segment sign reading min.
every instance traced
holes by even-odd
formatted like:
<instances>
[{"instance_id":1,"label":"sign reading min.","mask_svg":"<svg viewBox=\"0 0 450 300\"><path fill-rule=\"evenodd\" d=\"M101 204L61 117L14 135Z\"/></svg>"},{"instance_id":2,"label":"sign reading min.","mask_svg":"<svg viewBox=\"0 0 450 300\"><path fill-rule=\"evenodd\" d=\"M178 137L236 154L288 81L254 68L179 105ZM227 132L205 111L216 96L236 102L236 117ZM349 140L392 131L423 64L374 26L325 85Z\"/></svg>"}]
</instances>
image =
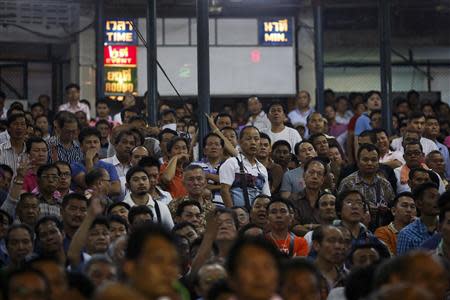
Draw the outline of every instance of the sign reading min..
<instances>
[{"instance_id":1,"label":"sign reading min.","mask_svg":"<svg viewBox=\"0 0 450 300\"><path fill-rule=\"evenodd\" d=\"M108 44L137 45L137 37L135 32L133 29L133 25L138 23L133 19L111 19L106 21L105 26L105 43Z\"/></svg>"},{"instance_id":2,"label":"sign reading min.","mask_svg":"<svg viewBox=\"0 0 450 300\"><path fill-rule=\"evenodd\" d=\"M292 45L293 29L293 23L291 18L262 18L258 20L258 25L259 45L268 46L288 46Z\"/></svg>"}]
</instances>

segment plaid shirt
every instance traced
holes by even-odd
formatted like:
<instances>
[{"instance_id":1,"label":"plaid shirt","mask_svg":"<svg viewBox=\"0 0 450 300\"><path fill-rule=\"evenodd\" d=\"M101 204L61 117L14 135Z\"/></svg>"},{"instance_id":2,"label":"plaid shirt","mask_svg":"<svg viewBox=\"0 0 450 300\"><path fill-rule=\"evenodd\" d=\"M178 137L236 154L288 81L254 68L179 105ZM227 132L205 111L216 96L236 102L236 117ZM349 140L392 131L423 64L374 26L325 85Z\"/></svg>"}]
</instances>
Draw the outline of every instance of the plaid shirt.
<instances>
[{"instance_id":1,"label":"plaid shirt","mask_svg":"<svg viewBox=\"0 0 450 300\"><path fill-rule=\"evenodd\" d=\"M381 203L388 205L392 202L395 196L392 187L388 181L377 174L371 184L365 182L360 175L358 170L343 179L340 185L338 190L338 194L344 191L349 190L358 190L364 197L365 201L375 205Z\"/></svg>"},{"instance_id":2,"label":"plaid shirt","mask_svg":"<svg viewBox=\"0 0 450 300\"><path fill-rule=\"evenodd\" d=\"M401 255L409 251L420 247L423 242L433 236L436 232L429 232L427 227L419 217L415 221L408 225L399 232L397 239L397 255Z\"/></svg>"}]
</instances>

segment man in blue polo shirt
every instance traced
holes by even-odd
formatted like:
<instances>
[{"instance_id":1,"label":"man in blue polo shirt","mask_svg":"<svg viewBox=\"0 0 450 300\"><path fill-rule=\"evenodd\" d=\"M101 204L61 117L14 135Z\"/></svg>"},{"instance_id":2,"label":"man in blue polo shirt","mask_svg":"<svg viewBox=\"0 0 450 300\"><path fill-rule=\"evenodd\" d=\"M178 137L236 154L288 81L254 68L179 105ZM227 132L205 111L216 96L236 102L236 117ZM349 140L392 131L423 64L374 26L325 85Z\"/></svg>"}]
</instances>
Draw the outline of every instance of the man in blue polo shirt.
<instances>
[{"instance_id":1,"label":"man in blue polo shirt","mask_svg":"<svg viewBox=\"0 0 450 300\"><path fill-rule=\"evenodd\" d=\"M85 176L89 171L95 168L104 168L109 174L111 182L111 187L109 196L112 196L120 194L121 190L119 177L115 168L112 164L99 160L99 153L101 145L100 140L100 132L94 126L82 129L79 135L79 140L84 159L84 160L77 162L71 164L72 171L73 185L72 189L82 191L86 189Z\"/></svg>"}]
</instances>

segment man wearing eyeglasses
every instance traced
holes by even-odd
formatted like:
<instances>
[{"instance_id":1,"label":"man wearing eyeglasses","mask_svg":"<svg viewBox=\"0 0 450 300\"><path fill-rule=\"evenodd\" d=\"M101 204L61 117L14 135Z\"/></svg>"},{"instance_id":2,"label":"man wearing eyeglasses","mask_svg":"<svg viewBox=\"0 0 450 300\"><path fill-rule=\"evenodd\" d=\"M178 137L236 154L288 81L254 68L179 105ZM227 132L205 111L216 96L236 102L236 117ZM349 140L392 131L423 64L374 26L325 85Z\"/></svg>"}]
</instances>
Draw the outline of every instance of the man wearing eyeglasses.
<instances>
[{"instance_id":1,"label":"man wearing eyeglasses","mask_svg":"<svg viewBox=\"0 0 450 300\"><path fill-rule=\"evenodd\" d=\"M356 189L364 196L364 199L369 205L371 216L372 225L376 227L383 225L387 225L388 221L388 207L394 199L394 192L389 182L379 174L379 151L377 147L371 144L362 144L359 148L357 154L357 164L358 170L350 175L343 179L339 186L338 193L348 190Z\"/></svg>"},{"instance_id":2,"label":"man wearing eyeglasses","mask_svg":"<svg viewBox=\"0 0 450 300\"><path fill-rule=\"evenodd\" d=\"M389 257L389 252L385 245L370 232L361 221L363 220L364 214L368 209L368 205L364 199L363 194L356 190L347 190L338 194L336 201L336 212L340 220L335 221L333 225L346 227L350 231L352 238L352 246L362 243L372 243L380 246L382 250L382 257Z\"/></svg>"}]
</instances>

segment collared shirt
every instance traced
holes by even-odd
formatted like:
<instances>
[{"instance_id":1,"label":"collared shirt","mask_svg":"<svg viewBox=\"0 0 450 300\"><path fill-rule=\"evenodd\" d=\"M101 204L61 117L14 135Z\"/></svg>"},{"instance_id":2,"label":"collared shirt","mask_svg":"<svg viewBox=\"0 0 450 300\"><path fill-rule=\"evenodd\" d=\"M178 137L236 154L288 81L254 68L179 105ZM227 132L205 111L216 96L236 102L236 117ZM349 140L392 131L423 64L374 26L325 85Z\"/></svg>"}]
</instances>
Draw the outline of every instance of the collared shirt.
<instances>
[{"instance_id":1,"label":"collared shirt","mask_svg":"<svg viewBox=\"0 0 450 300\"><path fill-rule=\"evenodd\" d=\"M319 209L315 207L311 207L309 201L306 197L306 194L303 192L298 195L298 196L294 198L290 198L291 203L294 208L295 216L295 222L302 225L305 224L320 224Z\"/></svg>"},{"instance_id":2,"label":"collared shirt","mask_svg":"<svg viewBox=\"0 0 450 300\"><path fill-rule=\"evenodd\" d=\"M78 112L79 111L83 111L86 115L88 122L91 118L90 117L90 110L88 106L86 104L79 102L74 106L71 105L69 101L68 103L67 103L60 105L59 110L60 111L68 111L74 113Z\"/></svg>"},{"instance_id":3,"label":"collared shirt","mask_svg":"<svg viewBox=\"0 0 450 300\"><path fill-rule=\"evenodd\" d=\"M374 205L382 203L388 206L393 200L395 196L392 187L388 181L379 175L375 175L374 179L372 183L366 183L360 175L359 171L356 171L342 180L338 190L338 194L344 191L349 190L358 190L363 195L365 200Z\"/></svg>"},{"instance_id":4,"label":"collared shirt","mask_svg":"<svg viewBox=\"0 0 450 300\"><path fill-rule=\"evenodd\" d=\"M423 149L423 153L426 155L432 151L437 150L439 150L437 145L431 140L427 138L421 137L420 140ZM403 137L399 137L392 140L391 145L392 148L399 151L404 152L403 145L402 146L403 141Z\"/></svg>"},{"instance_id":5,"label":"collared shirt","mask_svg":"<svg viewBox=\"0 0 450 300\"><path fill-rule=\"evenodd\" d=\"M375 230L375 236L380 240L385 243L389 250L392 255L396 255L397 251L397 236L399 232L394 226L393 222L392 221L389 225L380 227Z\"/></svg>"},{"instance_id":6,"label":"collared shirt","mask_svg":"<svg viewBox=\"0 0 450 300\"><path fill-rule=\"evenodd\" d=\"M9 141L0 145L0 164L5 164L11 167L15 175L17 169L19 165L19 159L20 155L24 154L26 149L25 143L23 144L23 148L21 153L16 153L11 144L10 141Z\"/></svg>"},{"instance_id":7,"label":"collared shirt","mask_svg":"<svg viewBox=\"0 0 450 300\"><path fill-rule=\"evenodd\" d=\"M0 132L0 144L10 141L10 136L7 130L6 130L2 132Z\"/></svg>"},{"instance_id":8,"label":"collared shirt","mask_svg":"<svg viewBox=\"0 0 450 300\"><path fill-rule=\"evenodd\" d=\"M200 215L200 222L204 229L206 229L206 217L209 212L213 212L216 208L215 204L209 201L205 200L201 203L197 201L200 205L202 209L202 211ZM176 214L176 211L181 203L186 201L193 200L188 196L185 197L173 200L168 206L173 218L175 218Z\"/></svg>"},{"instance_id":9,"label":"collared shirt","mask_svg":"<svg viewBox=\"0 0 450 300\"><path fill-rule=\"evenodd\" d=\"M158 195L156 197L152 196L154 200L157 200L167 205L169 205L169 204L173 199L170 193L161 189L159 186L156 186L155 188Z\"/></svg>"},{"instance_id":10,"label":"collared shirt","mask_svg":"<svg viewBox=\"0 0 450 300\"><path fill-rule=\"evenodd\" d=\"M363 131L370 130L372 129L371 122L369 117L367 113L363 113L356 121L355 125L355 129L354 132L355 136L359 136Z\"/></svg>"},{"instance_id":11,"label":"collared shirt","mask_svg":"<svg viewBox=\"0 0 450 300\"><path fill-rule=\"evenodd\" d=\"M57 160L65 161L70 164L81 161L83 159L83 155L81 149L77 141L72 141L72 145L68 148L64 147L60 140L58 136L52 136L48 141L48 146L51 154L50 158L53 162L53 155L57 156ZM56 151L56 155L52 152Z\"/></svg>"},{"instance_id":12,"label":"collared shirt","mask_svg":"<svg viewBox=\"0 0 450 300\"><path fill-rule=\"evenodd\" d=\"M155 201L151 196L150 194L146 194L148 195L148 201L146 204L151 210L153 213L153 220L156 224L158 222L157 217L157 215L155 207L156 203L158 205L161 216L161 218L160 223L167 227L168 229L172 229L174 225L172 217L169 209L167 205L159 201ZM137 206L137 205L133 200L129 191L125 196L123 202L129 204L131 208L132 207Z\"/></svg>"},{"instance_id":13,"label":"collared shirt","mask_svg":"<svg viewBox=\"0 0 450 300\"><path fill-rule=\"evenodd\" d=\"M300 166L300 167L290 170L284 173L280 190L280 192L289 192L294 195L296 195L303 191L305 187L304 179L303 177L304 171L303 166Z\"/></svg>"},{"instance_id":14,"label":"collared shirt","mask_svg":"<svg viewBox=\"0 0 450 300\"><path fill-rule=\"evenodd\" d=\"M405 164L405 161L403 157L403 152L399 151L394 151L388 150L388 152L382 157L380 157L379 162L382 163L386 163L390 161L397 160L401 162L403 164Z\"/></svg>"},{"instance_id":15,"label":"collared shirt","mask_svg":"<svg viewBox=\"0 0 450 300\"><path fill-rule=\"evenodd\" d=\"M250 116L246 125L248 126L249 125L255 126L259 131L263 132L267 130L270 130L271 126L270 120L268 118L265 112L263 111L261 111L256 117Z\"/></svg>"},{"instance_id":16,"label":"collared shirt","mask_svg":"<svg viewBox=\"0 0 450 300\"><path fill-rule=\"evenodd\" d=\"M126 174L131 167L131 164L125 165L124 165L118 160L117 155L114 155L114 156L103 159L100 160L102 161L111 164L114 166L118 174L121 185L121 190L123 195L125 195L126 187Z\"/></svg>"},{"instance_id":17,"label":"collared shirt","mask_svg":"<svg viewBox=\"0 0 450 300\"><path fill-rule=\"evenodd\" d=\"M313 112L314 112L314 109L313 108L309 108L306 112L301 112L300 110L296 109L290 112L289 111L288 117L293 125L301 124L306 125L308 116Z\"/></svg>"},{"instance_id":18,"label":"collared shirt","mask_svg":"<svg viewBox=\"0 0 450 300\"><path fill-rule=\"evenodd\" d=\"M52 198L55 202L55 204L51 204L47 203L45 199L41 196L37 196L40 201L39 207L40 209L40 217L49 216L51 215L56 216L60 218L61 216L61 200L56 198Z\"/></svg>"},{"instance_id":19,"label":"collared shirt","mask_svg":"<svg viewBox=\"0 0 450 300\"><path fill-rule=\"evenodd\" d=\"M397 254L401 255L409 251L420 247L421 244L435 234L435 231L429 232L427 227L419 217L415 221L408 225L399 232L397 240Z\"/></svg>"},{"instance_id":20,"label":"collared shirt","mask_svg":"<svg viewBox=\"0 0 450 300\"><path fill-rule=\"evenodd\" d=\"M111 183L120 180L115 167L111 164L100 160L93 164L95 168L101 168L105 169L108 173L110 177L110 181ZM72 164L71 163L72 174L72 178L75 177L82 172L87 173L85 161L83 159L82 161L76 162ZM72 181L72 188L74 191L76 187L76 183Z\"/></svg>"},{"instance_id":21,"label":"collared shirt","mask_svg":"<svg viewBox=\"0 0 450 300\"><path fill-rule=\"evenodd\" d=\"M404 175L407 177L409 173L409 169L407 166L406 164L404 165L394 169L394 171L397 181L397 194L404 192L411 192L411 189L406 180L406 182L402 180L402 172L408 172ZM441 178L436 172L432 171L432 172L436 173L436 175L439 179L439 193L442 194L445 192L445 185ZM430 169L424 164L423 163L422 167L428 170ZM406 170L403 168L408 168Z\"/></svg>"}]
</instances>

